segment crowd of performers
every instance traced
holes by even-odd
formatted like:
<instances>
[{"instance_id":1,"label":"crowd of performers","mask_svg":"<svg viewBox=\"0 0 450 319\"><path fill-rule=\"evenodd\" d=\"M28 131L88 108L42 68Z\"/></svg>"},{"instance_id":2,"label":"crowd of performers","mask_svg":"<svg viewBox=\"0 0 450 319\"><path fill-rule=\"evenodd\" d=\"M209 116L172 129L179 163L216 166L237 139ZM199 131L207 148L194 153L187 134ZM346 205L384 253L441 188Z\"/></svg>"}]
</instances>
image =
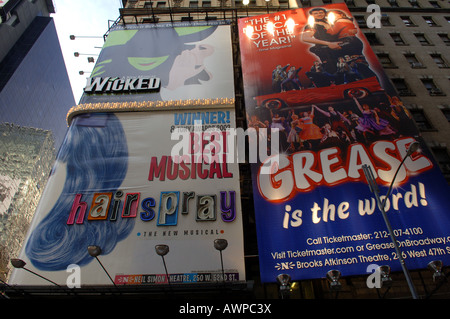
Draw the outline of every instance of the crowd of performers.
<instances>
[{"instance_id":1,"label":"crowd of performers","mask_svg":"<svg viewBox=\"0 0 450 319\"><path fill-rule=\"evenodd\" d=\"M269 135L271 128L278 128L282 150L289 153L304 150L317 150L330 147L339 147L343 149L353 143L362 143L368 145L376 140L385 139L390 140L397 137L415 134L416 129L409 113L397 96L381 95L357 96L357 92L353 94L349 94L350 100L334 103L296 107L289 107L279 110L272 110L268 104L258 106L253 114L247 117L248 126L257 129L266 128ZM305 85L300 82L299 73L303 67L288 64L283 67L280 63L272 72L272 91L279 92L344 84L370 77L376 76L363 54L364 44L357 36L358 30L353 21L346 13L340 10L332 10L328 11L323 8L312 8L308 14L314 18L314 23L306 25L302 31L300 40L311 45L309 50L317 59L305 74L312 83ZM327 20L332 12L335 20L331 23Z\"/></svg>"},{"instance_id":2,"label":"crowd of performers","mask_svg":"<svg viewBox=\"0 0 450 319\"><path fill-rule=\"evenodd\" d=\"M266 132L270 135L270 128L279 128L280 144L283 151L289 153L304 150L317 150L330 147L339 147L343 149L353 143L362 143L367 145L375 140L384 139L390 139L407 134L414 134L415 128L409 113L401 101L395 96L387 96L388 103L381 102L374 106L369 104L374 100L370 99L368 103L353 97L353 105L345 104L349 107L339 107L338 111L332 105L319 107L316 105L312 105L299 111L293 108L288 108L284 111L272 110L267 106L260 107L257 113L251 115L248 119L248 126L256 129L267 128Z\"/></svg>"}]
</instances>

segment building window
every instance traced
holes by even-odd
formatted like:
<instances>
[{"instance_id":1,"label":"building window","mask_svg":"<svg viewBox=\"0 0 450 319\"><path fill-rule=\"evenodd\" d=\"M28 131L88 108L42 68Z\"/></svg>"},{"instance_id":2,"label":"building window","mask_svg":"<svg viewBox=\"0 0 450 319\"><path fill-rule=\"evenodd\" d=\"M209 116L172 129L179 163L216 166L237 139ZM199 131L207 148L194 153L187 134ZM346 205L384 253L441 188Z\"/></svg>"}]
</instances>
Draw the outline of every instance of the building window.
<instances>
[{"instance_id":1,"label":"building window","mask_svg":"<svg viewBox=\"0 0 450 319\"><path fill-rule=\"evenodd\" d=\"M445 95L442 91L442 90L437 87L432 78L422 78L421 80L423 84L428 91L430 96L433 96L440 95L438 96Z\"/></svg>"},{"instance_id":2,"label":"building window","mask_svg":"<svg viewBox=\"0 0 450 319\"><path fill-rule=\"evenodd\" d=\"M399 7L399 6L396 0L388 0L388 1L392 8L393 7L395 8Z\"/></svg>"},{"instance_id":3,"label":"building window","mask_svg":"<svg viewBox=\"0 0 450 319\"><path fill-rule=\"evenodd\" d=\"M377 37L375 33L364 33L364 34L368 41L371 46L376 45L380 45L382 44Z\"/></svg>"},{"instance_id":4,"label":"building window","mask_svg":"<svg viewBox=\"0 0 450 319\"><path fill-rule=\"evenodd\" d=\"M288 8L289 6L289 0L279 0L279 6L284 8Z\"/></svg>"},{"instance_id":5,"label":"building window","mask_svg":"<svg viewBox=\"0 0 450 319\"><path fill-rule=\"evenodd\" d=\"M380 62L384 68L396 68L396 65L392 62L391 58L390 58L388 53L378 53L376 54Z\"/></svg>"},{"instance_id":6,"label":"building window","mask_svg":"<svg viewBox=\"0 0 450 319\"><path fill-rule=\"evenodd\" d=\"M211 1L202 1L202 7L211 7Z\"/></svg>"},{"instance_id":7,"label":"building window","mask_svg":"<svg viewBox=\"0 0 450 319\"><path fill-rule=\"evenodd\" d=\"M401 16L401 18L404 24L408 27L414 27L418 25L415 25L409 16Z\"/></svg>"},{"instance_id":8,"label":"building window","mask_svg":"<svg viewBox=\"0 0 450 319\"><path fill-rule=\"evenodd\" d=\"M438 2L439 1L429 1L430 5L434 8L441 8L441 7Z\"/></svg>"},{"instance_id":9,"label":"building window","mask_svg":"<svg viewBox=\"0 0 450 319\"><path fill-rule=\"evenodd\" d=\"M381 18L381 22L382 26L393 26L393 25L390 20L388 16L387 15L383 15Z\"/></svg>"},{"instance_id":10,"label":"building window","mask_svg":"<svg viewBox=\"0 0 450 319\"><path fill-rule=\"evenodd\" d=\"M158 1L156 7L159 8L165 8L166 6L166 2L159 1L159 3Z\"/></svg>"},{"instance_id":11,"label":"building window","mask_svg":"<svg viewBox=\"0 0 450 319\"><path fill-rule=\"evenodd\" d=\"M409 109L410 112L419 130L423 131L432 130L434 129L427 117L422 109Z\"/></svg>"},{"instance_id":12,"label":"building window","mask_svg":"<svg viewBox=\"0 0 450 319\"><path fill-rule=\"evenodd\" d=\"M418 0L409 0L409 2L413 8L420 8L420 6L418 2L416 1Z\"/></svg>"},{"instance_id":13,"label":"building window","mask_svg":"<svg viewBox=\"0 0 450 319\"><path fill-rule=\"evenodd\" d=\"M448 35L449 34L443 33L438 33L438 35L441 39L446 45L450 45L450 39Z\"/></svg>"},{"instance_id":14,"label":"building window","mask_svg":"<svg viewBox=\"0 0 450 319\"><path fill-rule=\"evenodd\" d=\"M354 17L357 23L360 28L367 28L367 26L366 21L364 16L356 15Z\"/></svg>"},{"instance_id":15,"label":"building window","mask_svg":"<svg viewBox=\"0 0 450 319\"><path fill-rule=\"evenodd\" d=\"M311 5L311 1L309 0L301 0L302 6L305 7L310 7Z\"/></svg>"},{"instance_id":16,"label":"building window","mask_svg":"<svg viewBox=\"0 0 450 319\"><path fill-rule=\"evenodd\" d=\"M449 178L448 174L450 174L450 156L449 156L447 148L443 147L438 147L434 146L436 147L431 147L432 153L433 151L434 156L440 167L442 172L447 176L445 176L447 180L449 182Z\"/></svg>"},{"instance_id":17,"label":"building window","mask_svg":"<svg viewBox=\"0 0 450 319\"><path fill-rule=\"evenodd\" d=\"M406 45L406 44L403 39L399 33L390 33L390 35L396 45Z\"/></svg>"},{"instance_id":18,"label":"building window","mask_svg":"<svg viewBox=\"0 0 450 319\"><path fill-rule=\"evenodd\" d=\"M424 46L427 45L432 45L428 39L427 39L423 33L414 33L414 34L419 42L420 42L420 44Z\"/></svg>"},{"instance_id":19,"label":"building window","mask_svg":"<svg viewBox=\"0 0 450 319\"><path fill-rule=\"evenodd\" d=\"M146 1L144 4L144 8L152 8L152 6L153 2L151 1Z\"/></svg>"},{"instance_id":20,"label":"building window","mask_svg":"<svg viewBox=\"0 0 450 319\"><path fill-rule=\"evenodd\" d=\"M417 58L414 53L405 53L404 55L406 59L409 63L412 69L413 68L424 68L424 67Z\"/></svg>"},{"instance_id":21,"label":"building window","mask_svg":"<svg viewBox=\"0 0 450 319\"><path fill-rule=\"evenodd\" d=\"M355 3L354 0L345 0L346 5L349 7L355 7Z\"/></svg>"},{"instance_id":22,"label":"building window","mask_svg":"<svg viewBox=\"0 0 450 319\"><path fill-rule=\"evenodd\" d=\"M434 27L438 26L435 22L431 16L423 16L423 18L428 25L428 26L433 27Z\"/></svg>"},{"instance_id":23,"label":"building window","mask_svg":"<svg viewBox=\"0 0 450 319\"><path fill-rule=\"evenodd\" d=\"M190 1L189 3L189 7L192 8L198 8L199 4L198 6L198 1Z\"/></svg>"},{"instance_id":24,"label":"building window","mask_svg":"<svg viewBox=\"0 0 450 319\"><path fill-rule=\"evenodd\" d=\"M413 96L415 95L410 89L406 82L403 78L393 78L392 81L394 85L400 96Z\"/></svg>"},{"instance_id":25,"label":"building window","mask_svg":"<svg viewBox=\"0 0 450 319\"><path fill-rule=\"evenodd\" d=\"M441 109L441 110L443 114L449 123L450 121L450 108L448 107L444 108Z\"/></svg>"},{"instance_id":26,"label":"building window","mask_svg":"<svg viewBox=\"0 0 450 319\"><path fill-rule=\"evenodd\" d=\"M449 67L445 60L444 59L441 54L436 53L434 54L430 54L430 55L439 68L447 68Z\"/></svg>"}]
</instances>

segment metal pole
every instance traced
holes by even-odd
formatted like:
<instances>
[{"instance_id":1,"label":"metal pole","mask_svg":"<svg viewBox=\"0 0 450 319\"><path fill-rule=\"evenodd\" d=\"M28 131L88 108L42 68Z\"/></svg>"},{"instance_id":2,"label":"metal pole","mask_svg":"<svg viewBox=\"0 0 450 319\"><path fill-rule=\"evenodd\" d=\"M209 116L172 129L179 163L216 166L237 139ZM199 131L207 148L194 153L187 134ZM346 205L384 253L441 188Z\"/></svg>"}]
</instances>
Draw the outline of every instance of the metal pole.
<instances>
[{"instance_id":1,"label":"metal pole","mask_svg":"<svg viewBox=\"0 0 450 319\"><path fill-rule=\"evenodd\" d=\"M97 256L95 256L96 259L100 265L103 269L104 271L107 275L110 280L115 287L116 289L117 287L115 283L111 277L108 272L103 265Z\"/></svg>"},{"instance_id":2,"label":"metal pole","mask_svg":"<svg viewBox=\"0 0 450 319\"><path fill-rule=\"evenodd\" d=\"M378 207L381 212L396 252L399 259L400 263L411 293L414 300L415 299L419 299L414 285L411 277L404 260L399 246L398 245L396 238L389 220L386 214L385 209L385 205L396 176L406 157L405 157L401 163L395 174L385 199L382 203L381 201L378 188L375 186L376 184L373 174L370 167L366 164L362 166L364 173L369 184L371 190L375 195L377 202Z\"/></svg>"},{"instance_id":3,"label":"metal pole","mask_svg":"<svg viewBox=\"0 0 450 319\"><path fill-rule=\"evenodd\" d=\"M53 281L33 271L24 267L23 268L23 269L43 279L55 285L55 286L62 287Z\"/></svg>"},{"instance_id":4,"label":"metal pole","mask_svg":"<svg viewBox=\"0 0 450 319\"><path fill-rule=\"evenodd\" d=\"M164 268L166 273L166 275L169 287L171 287L170 279L169 276L166 265L165 261L164 256L161 256L163 261Z\"/></svg>"},{"instance_id":5,"label":"metal pole","mask_svg":"<svg viewBox=\"0 0 450 319\"><path fill-rule=\"evenodd\" d=\"M221 265L222 271L222 275L223 283L225 284L224 268L223 265L222 250L220 250Z\"/></svg>"}]
</instances>

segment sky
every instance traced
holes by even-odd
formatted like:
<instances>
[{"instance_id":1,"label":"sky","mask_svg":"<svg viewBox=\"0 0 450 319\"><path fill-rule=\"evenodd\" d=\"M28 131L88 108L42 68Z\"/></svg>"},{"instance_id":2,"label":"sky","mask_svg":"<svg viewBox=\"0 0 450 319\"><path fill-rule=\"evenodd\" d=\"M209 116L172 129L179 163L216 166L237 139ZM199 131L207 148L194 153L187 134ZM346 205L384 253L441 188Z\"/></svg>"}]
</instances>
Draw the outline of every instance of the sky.
<instances>
[{"instance_id":1,"label":"sky","mask_svg":"<svg viewBox=\"0 0 450 319\"><path fill-rule=\"evenodd\" d=\"M56 13L52 14L55 24L64 59L74 95L75 101L78 105L87 79L95 64L87 62L87 58L91 56L96 60L103 44L103 35L107 32L108 28L119 16L119 10L122 6L122 0L53 0ZM70 35L75 35L75 40L70 40ZM80 53L79 57L74 56L75 51ZM84 71L85 75L80 75L78 71Z\"/></svg>"}]
</instances>

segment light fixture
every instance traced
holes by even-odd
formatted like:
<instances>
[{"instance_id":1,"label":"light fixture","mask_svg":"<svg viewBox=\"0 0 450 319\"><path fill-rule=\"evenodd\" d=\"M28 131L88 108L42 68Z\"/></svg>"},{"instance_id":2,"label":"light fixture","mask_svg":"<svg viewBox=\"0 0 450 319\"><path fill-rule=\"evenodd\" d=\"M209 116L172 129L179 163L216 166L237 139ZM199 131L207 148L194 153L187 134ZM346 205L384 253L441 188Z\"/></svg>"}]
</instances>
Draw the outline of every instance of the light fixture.
<instances>
[{"instance_id":1,"label":"light fixture","mask_svg":"<svg viewBox=\"0 0 450 319\"><path fill-rule=\"evenodd\" d=\"M417 151L418 151L419 147L420 147L420 143L416 141L412 143L409 147L407 151L406 157L410 156Z\"/></svg>"},{"instance_id":2,"label":"light fixture","mask_svg":"<svg viewBox=\"0 0 450 319\"><path fill-rule=\"evenodd\" d=\"M275 27L273 22L269 21L266 26L266 30L273 36L274 35Z\"/></svg>"},{"instance_id":3,"label":"light fixture","mask_svg":"<svg viewBox=\"0 0 450 319\"><path fill-rule=\"evenodd\" d=\"M84 53L74 52L74 55L75 57L79 57L81 55L87 55L94 56L98 56L98 54L93 53L95 54L88 54Z\"/></svg>"},{"instance_id":4,"label":"light fixture","mask_svg":"<svg viewBox=\"0 0 450 319\"><path fill-rule=\"evenodd\" d=\"M330 290L335 292L340 291L342 286L339 280L341 276L341 274L339 270L331 270L327 272L326 276L329 281Z\"/></svg>"},{"instance_id":5,"label":"light fixture","mask_svg":"<svg viewBox=\"0 0 450 319\"><path fill-rule=\"evenodd\" d=\"M265 0L267 9L267 14L269 14L269 2L272 0Z\"/></svg>"},{"instance_id":6,"label":"light fixture","mask_svg":"<svg viewBox=\"0 0 450 319\"><path fill-rule=\"evenodd\" d=\"M381 286L388 287L390 287L392 284L392 279L390 276L391 268L387 265L378 266L381 279Z\"/></svg>"},{"instance_id":7,"label":"light fixture","mask_svg":"<svg viewBox=\"0 0 450 319\"><path fill-rule=\"evenodd\" d=\"M308 18L307 22L309 26L309 27L313 29L315 24L315 20L313 16L311 14Z\"/></svg>"},{"instance_id":8,"label":"light fixture","mask_svg":"<svg viewBox=\"0 0 450 319\"><path fill-rule=\"evenodd\" d=\"M227 248L228 244L227 240L225 239L215 239L214 242L214 248L220 252L221 265L222 271L222 277L224 284L225 282L224 268L223 264L222 251Z\"/></svg>"},{"instance_id":9,"label":"light fixture","mask_svg":"<svg viewBox=\"0 0 450 319\"><path fill-rule=\"evenodd\" d=\"M243 30L244 34L249 38L251 38L254 32L254 30L253 26L249 25L247 25Z\"/></svg>"},{"instance_id":10,"label":"light fixture","mask_svg":"<svg viewBox=\"0 0 450 319\"><path fill-rule=\"evenodd\" d=\"M94 257L100 265L114 286L117 288L117 287L113 280L99 259L98 256L101 255L102 251L101 247L94 245L89 245L87 249L90 256Z\"/></svg>"},{"instance_id":11,"label":"light fixture","mask_svg":"<svg viewBox=\"0 0 450 319\"><path fill-rule=\"evenodd\" d=\"M102 251L100 247L99 246L91 245L89 246L88 247L88 252L90 256L95 257L99 256L100 255Z\"/></svg>"},{"instance_id":12,"label":"light fixture","mask_svg":"<svg viewBox=\"0 0 450 319\"><path fill-rule=\"evenodd\" d=\"M249 4L249 0L243 0L243 5L248 5Z\"/></svg>"},{"instance_id":13,"label":"light fixture","mask_svg":"<svg viewBox=\"0 0 450 319\"><path fill-rule=\"evenodd\" d=\"M155 246L155 250L158 255L163 257L163 256L167 255L167 254L169 251L169 247L168 245L164 245L160 244L162 245L157 245Z\"/></svg>"},{"instance_id":14,"label":"light fixture","mask_svg":"<svg viewBox=\"0 0 450 319\"><path fill-rule=\"evenodd\" d=\"M278 283L280 286L280 294L282 299L288 299L289 297L291 286L291 282L290 284L291 279L290 275L286 274L279 274L276 278Z\"/></svg>"},{"instance_id":15,"label":"light fixture","mask_svg":"<svg viewBox=\"0 0 450 319\"><path fill-rule=\"evenodd\" d=\"M70 40L75 40L77 38L104 38L101 36L80 36L70 35Z\"/></svg>"},{"instance_id":16,"label":"light fixture","mask_svg":"<svg viewBox=\"0 0 450 319\"><path fill-rule=\"evenodd\" d=\"M433 272L433 280L434 282L437 280L441 280L445 279L445 275L442 272L442 270L443 264L441 260L434 260L436 261L431 261L427 266L427 268Z\"/></svg>"},{"instance_id":17,"label":"light fixture","mask_svg":"<svg viewBox=\"0 0 450 319\"><path fill-rule=\"evenodd\" d=\"M285 25L287 30L289 34L293 34L294 32L295 25L296 25L294 20L291 18L290 18L286 21Z\"/></svg>"},{"instance_id":18,"label":"light fixture","mask_svg":"<svg viewBox=\"0 0 450 319\"><path fill-rule=\"evenodd\" d=\"M155 250L158 255L161 256L166 274L167 281L170 287L170 280L166 265L164 257L169 251L169 246L164 244L160 244L155 246Z\"/></svg>"},{"instance_id":19,"label":"light fixture","mask_svg":"<svg viewBox=\"0 0 450 319\"><path fill-rule=\"evenodd\" d=\"M34 275L39 277L51 283L56 286L60 287L62 287L53 281L41 275L36 273L25 267L26 263L26 262L20 259L11 259L10 261L13 267L19 269L23 269L33 274Z\"/></svg>"},{"instance_id":20,"label":"light fixture","mask_svg":"<svg viewBox=\"0 0 450 319\"><path fill-rule=\"evenodd\" d=\"M333 25L335 20L336 20L336 17L334 13L332 12L330 12L327 16L327 20L329 23L329 24Z\"/></svg>"},{"instance_id":21,"label":"light fixture","mask_svg":"<svg viewBox=\"0 0 450 319\"><path fill-rule=\"evenodd\" d=\"M390 185L384 200L382 202L379 194L379 190L374 176L371 168L366 164L362 165L362 168L371 191L375 195L377 202L378 207L381 212L397 255L410 290L412 295L413 299L419 299L418 295L402 254L391 225L386 213L385 208L386 202L390 194L395 181L397 175L400 169L403 165L406 159L419 149L420 143L416 141L409 146L406 154L399 165L390 184Z\"/></svg>"}]
</instances>

